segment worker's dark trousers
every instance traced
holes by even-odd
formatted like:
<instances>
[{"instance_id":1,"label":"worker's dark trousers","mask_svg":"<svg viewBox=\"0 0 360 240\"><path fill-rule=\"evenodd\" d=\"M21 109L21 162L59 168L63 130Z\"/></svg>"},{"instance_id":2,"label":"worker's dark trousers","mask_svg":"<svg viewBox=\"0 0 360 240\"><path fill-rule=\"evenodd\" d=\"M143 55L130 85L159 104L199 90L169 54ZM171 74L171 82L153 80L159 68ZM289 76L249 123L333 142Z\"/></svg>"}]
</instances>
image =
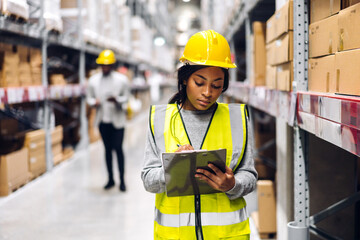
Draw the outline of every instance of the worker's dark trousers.
<instances>
[{"instance_id":1,"label":"worker's dark trousers","mask_svg":"<svg viewBox=\"0 0 360 240\"><path fill-rule=\"evenodd\" d=\"M117 129L110 123L100 123L99 128L100 133L104 143L105 149L106 164L108 173L109 181L113 181L113 172L112 167L113 169L112 158L112 150L114 149L116 152L120 178L121 183L125 184L124 179L124 157L123 153L122 146L124 135L124 128Z\"/></svg>"}]
</instances>

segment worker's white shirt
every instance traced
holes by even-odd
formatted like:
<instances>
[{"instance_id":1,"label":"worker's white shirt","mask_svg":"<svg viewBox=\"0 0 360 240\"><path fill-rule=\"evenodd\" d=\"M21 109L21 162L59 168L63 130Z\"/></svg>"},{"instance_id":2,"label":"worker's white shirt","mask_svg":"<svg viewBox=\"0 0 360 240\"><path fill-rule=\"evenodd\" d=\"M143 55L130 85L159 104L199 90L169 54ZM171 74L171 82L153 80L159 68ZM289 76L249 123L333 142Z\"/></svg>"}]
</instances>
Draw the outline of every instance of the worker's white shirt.
<instances>
[{"instance_id":1,"label":"worker's white shirt","mask_svg":"<svg viewBox=\"0 0 360 240\"><path fill-rule=\"evenodd\" d=\"M95 124L99 124L101 122L108 123L112 123L115 128L122 128L125 126L126 116L126 104L128 100L130 92L129 91L129 83L128 78L124 75L117 72L113 71L106 77L101 73L96 74L90 78L88 86L87 99L87 103L91 106L95 105L97 98L100 102L100 106L97 111L97 115L96 119ZM116 103L110 102L106 100L110 97L116 97Z\"/></svg>"}]
</instances>

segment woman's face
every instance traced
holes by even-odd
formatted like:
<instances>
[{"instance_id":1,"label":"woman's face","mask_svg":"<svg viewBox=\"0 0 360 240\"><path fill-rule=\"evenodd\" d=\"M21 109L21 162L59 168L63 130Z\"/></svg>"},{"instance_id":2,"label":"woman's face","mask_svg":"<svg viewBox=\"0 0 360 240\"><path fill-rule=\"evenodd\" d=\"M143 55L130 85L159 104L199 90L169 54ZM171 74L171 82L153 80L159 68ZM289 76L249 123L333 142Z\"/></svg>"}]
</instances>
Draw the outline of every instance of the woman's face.
<instances>
[{"instance_id":1,"label":"woman's face","mask_svg":"<svg viewBox=\"0 0 360 240\"><path fill-rule=\"evenodd\" d=\"M224 81L224 73L221 68L217 67L208 67L199 70L193 73L185 83L186 87L187 98L184 104L183 109L188 110L206 110L212 106L216 101L221 94L223 89Z\"/></svg>"}]
</instances>

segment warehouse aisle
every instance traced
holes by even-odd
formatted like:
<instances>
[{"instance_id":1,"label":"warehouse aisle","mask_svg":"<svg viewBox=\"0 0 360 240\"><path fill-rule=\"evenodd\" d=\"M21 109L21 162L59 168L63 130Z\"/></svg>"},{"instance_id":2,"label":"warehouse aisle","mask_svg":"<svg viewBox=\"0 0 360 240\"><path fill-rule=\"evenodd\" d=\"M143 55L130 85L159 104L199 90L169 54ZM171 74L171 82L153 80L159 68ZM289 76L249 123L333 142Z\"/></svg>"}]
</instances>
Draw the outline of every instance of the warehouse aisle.
<instances>
[{"instance_id":1,"label":"warehouse aisle","mask_svg":"<svg viewBox=\"0 0 360 240\"><path fill-rule=\"evenodd\" d=\"M32 239L42 240L55 239L103 239L130 239L152 239L153 221L154 195L146 192L143 188L140 173L142 163L147 117L145 112L129 123L126 133L124 147L126 158L126 170L127 192L123 193L119 191L118 187L114 188L109 191L104 191L102 187L106 182L104 158L102 142L92 144L89 157L85 152L79 152L70 160L59 165L52 172L47 173L5 198L0 198L0 239L9 239L13 240Z\"/></svg>"},{"instance_id":2,"label":"warehouse aisle","mask_svg":"<svg viewBox=\"0 0 360 240\"><path fill-rule=\"evenodd\" d=\"M0 239L22 240L27 239L46 240L50 239L103 240L113 239L132 240L153 239L153 221L154 195L146 192L143 188L140 173L142 165L145 140L144 134L146 130L148 118L147 113L143 113L128 124L125 135L124 147L126 158L126 171L127 191L123 193L119 191L117 181L117 186L109 191L104 191L102 187L106 183L106 179L103 148L102 142L98 142L91 145L89 155L83 151L76 154L74 158L59 165L52 172L47 173L26 185L6 198L0 198ZM253 193L246 197L250 213L256 205L256 194ZM255 230L251 239L259 239ZM118 180L118 172L114 171L115 179ZM252 230L256 229L252 225Z\"/></svg>"}]
</instances>

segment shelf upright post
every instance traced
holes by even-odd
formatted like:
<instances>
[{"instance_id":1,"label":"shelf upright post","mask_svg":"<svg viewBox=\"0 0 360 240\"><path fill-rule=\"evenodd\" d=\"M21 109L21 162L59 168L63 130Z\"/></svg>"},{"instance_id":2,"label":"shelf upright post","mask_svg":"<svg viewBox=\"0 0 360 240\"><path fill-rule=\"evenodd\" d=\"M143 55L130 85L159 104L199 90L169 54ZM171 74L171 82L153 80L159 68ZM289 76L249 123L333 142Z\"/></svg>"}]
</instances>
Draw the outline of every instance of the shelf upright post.
<instances>
[{"instance_id":1,"label":"shelf upright post","mask_svg":"<svg viewBox=\"0 0 360 240\"><path fill-rule=\"evenodd\" d=\"M248 83L250 83L252 77L252 66L253 68L252 60L253 56L252 52L253 46L251 35L252 35L252 30L251 21L249 16L247 12L246 14L246 17L244 22L245 26L245 32L246 50L246 78Z\"/></svg>"},{"instance_id":2,"label":"shelf upright post","mask_svg":"<svg viewBox=\"0 0 360 240\"><path fill-rule=\"evenodd\" d=\"M83 39L83 35L82 28L83 24L82 17L82 0L77 0L78 12L78 18L77 31L78 39L80 43L80 50L79 67L78 72L79 70L79 83L82 89L86 87L85 76L85 43ZM81 95L80 116L80 137L81 135L80 141L77 147L79 149L85 149L87 148L89 144L88 129L88 124L86 114L86 97L82 96Z\"/></svg>"},{"instance_id":3,"label":"shelf upright post","mask_svg":"<svg viewBox=\"0 0 360 240\"><path fill-rule=\"evenodd\" d=\"M308 165L308 155L307 151L308 137L307 133L299 128L295 120L294 131L294 216L295 220L288 223L288 237L292 240L299 240L310 239L309 230L309 192L308 173L307 169ZM293 90L296 94L297 91L306 91L308 84L308 33L308 0L294 0L294 48L294 75Z\"/></svg>"},{"instance_id":4,"label":"shelf upright post","mask_svg":"<svg viewBox=\"0 0 360 240\"><path fill-rule=\"evenodd\" d=\"M43 125L45 132L45 140L46 162L46 166L48 172L53 168L53 163L52 148L51 139L50 118L51 112L50 105L49 101L50 101L48 94L44 100L44 104ZM46 88L44 89L48 89L47 68L47 58L48 36L48 32L46 28L46 25L44 16L45 0L41 0L40 11L40 24L42 31L42 51L41 49L42 55L42 85Z\"/></svg>"}]
</instances>

